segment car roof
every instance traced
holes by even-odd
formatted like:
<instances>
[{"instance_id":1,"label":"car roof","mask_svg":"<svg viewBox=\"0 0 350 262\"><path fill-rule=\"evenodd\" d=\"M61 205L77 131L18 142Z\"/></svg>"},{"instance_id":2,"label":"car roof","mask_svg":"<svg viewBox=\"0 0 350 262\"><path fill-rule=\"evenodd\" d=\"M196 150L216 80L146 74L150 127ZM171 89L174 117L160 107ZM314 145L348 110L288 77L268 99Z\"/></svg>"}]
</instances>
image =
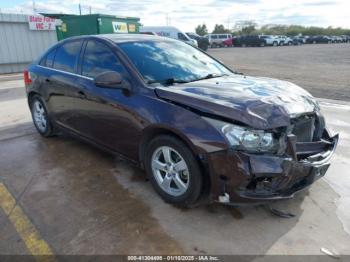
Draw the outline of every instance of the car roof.
<instances>
[{"instance_id":1,"label":"car roof","mask_svg":"<svg viewBox=\"0 0 350 262\"><path fill-rule=\"evenodd\" d=\"M110 40L116 43L132 42L145 41L176 41L176 40L169 38L155 35L139 34L121 34L117 33L119 34L109 34L91 35L79 36L68 38L65 40L80 39L97 38Z\"/></svg>"}]
</instances>

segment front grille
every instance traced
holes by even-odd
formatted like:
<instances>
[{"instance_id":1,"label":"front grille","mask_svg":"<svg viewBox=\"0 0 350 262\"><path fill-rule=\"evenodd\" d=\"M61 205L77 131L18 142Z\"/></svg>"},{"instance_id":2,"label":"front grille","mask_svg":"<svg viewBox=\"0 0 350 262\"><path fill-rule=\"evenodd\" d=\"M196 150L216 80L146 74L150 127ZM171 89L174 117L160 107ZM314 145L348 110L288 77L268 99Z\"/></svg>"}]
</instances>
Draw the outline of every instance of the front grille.
<instances>
[{"instance_id":1,"label":"front grille","mask_svg":"<svg viewBox=\"0 0 350 262\"><path fill-rule=\"evenodd\" d=\"M292 134L296 135L297 141L298 142L309 142L313 141L313 139L315 128L315 117L313 116L304 116L293 120L293 126Z\"/></svg>"},{"instance_id":2,"label":"front grille","mask_svg":"<svg viewBox=\"0 0 350 262\"><path fill-rule=\"evenodd\" d=\"M321 138L323 134L325 127L325 122L323 116L316 113L311 115L306 115L296 118L292 120L293 127L291 133L295 135L297 139L297 142L305 142L320 141Z\"/></svg>"}]
</instances>

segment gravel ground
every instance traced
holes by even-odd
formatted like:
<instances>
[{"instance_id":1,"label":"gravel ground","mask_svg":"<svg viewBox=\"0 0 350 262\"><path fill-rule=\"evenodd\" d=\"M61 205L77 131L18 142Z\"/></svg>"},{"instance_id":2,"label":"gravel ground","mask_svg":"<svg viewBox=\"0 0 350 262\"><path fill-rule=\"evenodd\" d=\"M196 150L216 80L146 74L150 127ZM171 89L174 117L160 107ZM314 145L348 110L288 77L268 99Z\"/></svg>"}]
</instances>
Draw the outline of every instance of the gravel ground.
<instances>
[{"instance_id":1,"label":"gravel ground","mask_svg":"<svg viewBox=\"0 0 350 262\"><path fill-rule=\"evenodd\" d=\"M299 85L307 90L316 97L350 101L350 44L318 44L314 45L274 47L229 48L211 49L207 52L222 61L231 68L249 75L273 77L293 82Z\"/></svg>"}]
</instances>

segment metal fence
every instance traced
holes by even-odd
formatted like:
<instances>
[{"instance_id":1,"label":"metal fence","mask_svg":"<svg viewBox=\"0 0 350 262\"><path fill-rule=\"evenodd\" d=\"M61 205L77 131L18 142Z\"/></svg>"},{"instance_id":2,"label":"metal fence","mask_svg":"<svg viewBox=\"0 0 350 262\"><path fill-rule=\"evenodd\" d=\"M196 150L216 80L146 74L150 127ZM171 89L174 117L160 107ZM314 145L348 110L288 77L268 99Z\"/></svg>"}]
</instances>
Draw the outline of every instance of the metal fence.
<instances>
[{"instance_id":1,"label":"metal fence","mask_svg":"<svg viewBox=\"0 0 350 262\"><path fill-rule=\"evenodd\" d=\"M41 31L29 30L27 15L17 14L0 14L0 73L10 73L23 71L29 63L36 59L40 54L57 41L56 31Z\"/></svg>"}]
</instances>

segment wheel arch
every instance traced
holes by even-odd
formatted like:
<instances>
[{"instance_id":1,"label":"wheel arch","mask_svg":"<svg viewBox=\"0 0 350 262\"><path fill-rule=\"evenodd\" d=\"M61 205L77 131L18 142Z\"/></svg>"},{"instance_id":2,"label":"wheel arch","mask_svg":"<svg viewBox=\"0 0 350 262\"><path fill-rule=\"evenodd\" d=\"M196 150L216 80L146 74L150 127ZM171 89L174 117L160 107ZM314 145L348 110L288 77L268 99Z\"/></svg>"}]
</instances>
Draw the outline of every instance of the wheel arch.
<instances>
[{"instance_id":1,"label":"wheel arch","mask_svg":"<svg viewBox=\"0 0 350 262\"><path fill-rule=\"evenodd\" d=\"M27 96L28 98L28 104L30 105L32 98L36 95L40 96L41 98L41 96L38 92L34 91L30 91Z\"/></svg>"},{"instance_id":2,"label":"wheel arch","mask_svg":"<svg viewBox=\"0 0 350 262\"><path fill-rule=\"evenodd\" d=\"M145 151L149 142L157 136L162 135L168 135L176 138L188 146L188 147L193 154L197 161L200 169L203 176L203 181L201 197L205 199L210 193L211 181L210 176L206 162L201 159L199 150L196 147L186 136L179 131L165 126L161 126L157 125L155 126L147 127L143 132L139 145L139 162L141 167L144 168L144 162L143 164L144 159Z\"/></svg>"},{"instance_id":3,"label":"wheel arch","mask_svg":"<svg viewBox=\"0 0 350 262\"><path fill-rule=\"evenodd\" d=\"M143 165L143 163L145 151L149 142L157 136L162 135L169 135L174 137L178 139L187 145L193 154L197 157L198 153L198 151L193 143L184 135L179 131L162 125L158 125L154 126L148 127L143 131L139 146L139 155L138 153L140 164Z\"/></svg>"}]
</instances>

